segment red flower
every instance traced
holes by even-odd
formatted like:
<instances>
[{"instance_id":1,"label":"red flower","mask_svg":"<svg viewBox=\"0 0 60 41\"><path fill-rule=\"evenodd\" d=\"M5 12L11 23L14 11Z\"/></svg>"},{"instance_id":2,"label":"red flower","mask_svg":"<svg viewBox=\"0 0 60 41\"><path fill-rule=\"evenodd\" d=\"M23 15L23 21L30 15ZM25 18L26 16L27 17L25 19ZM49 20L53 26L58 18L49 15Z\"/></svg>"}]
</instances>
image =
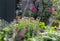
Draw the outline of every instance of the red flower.
<instances>
[{"instance_id":1,"label":"red flower","mask_svg":"<svg viewBox=\"0 0 60 41\"><path fill-rule=\"evenodd\" d=\"M44 33L44 31L42 30L39 31L42 33Z\"/></svg>"},{"instance_id":2,"label":"red flower","mask_svg":"<svg viewBox=\"0 0 60 41\"><path fill-rule=\"evenodd\" d=\"M23 38L25 37L25 34L21 31L20 30L19 35L22 39Z\"/></svg>"},{"instance_id":3,"label":"red flower","mask_svg":"<svg viewBox=\"0 0 60 41\"><path fill-rule=\"evenodd\" d=\"M27 30L28 30L28 26L25 26L24 29Z\"/></svg>"},{"instance_id":4,"label":"red flower","mask_svg":"<svg viewBox=\"0 0 60 41\"><path fill-rule=\"evenodd\" d=\"M37 10L36 9L35 7L32 7L32 10L33 12Z\"/></svg>"}]
</instances>

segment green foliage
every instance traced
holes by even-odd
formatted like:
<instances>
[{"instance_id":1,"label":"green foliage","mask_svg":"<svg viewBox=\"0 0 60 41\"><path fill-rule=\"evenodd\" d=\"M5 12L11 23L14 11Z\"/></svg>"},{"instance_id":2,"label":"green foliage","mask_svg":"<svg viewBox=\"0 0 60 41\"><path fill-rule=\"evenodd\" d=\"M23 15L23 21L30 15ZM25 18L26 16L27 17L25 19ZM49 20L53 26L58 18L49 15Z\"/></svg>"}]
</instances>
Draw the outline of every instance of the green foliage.
<instances>
[{"instance_id":1,"label":"green foliage","mask_svg":"<svg viewBox=\"0 0 60 41\"><path fill-rule=\"evenodd\" d=\"M0 32L0 41L3 41L4 37L4 32Z\"/></svg>"},{"instance_id":2,"label":"green foliage","mask_svg":"<svg viewBox=\"0 0 60 41\"><path fill-rule=\"evenodd\" d=\"M18 21L18 23L14 23L14 22L9 25L11 26L3 28L0 32L1 33L0 36L0 41L8 41L9 38L13 38L14 41L18 41L16 40L23 41L21 40L26 41L53 41L58 40L59 41L60 39L60 35L59 37L60 34L56 31L55 27L49 26L45 26L45 23L43 22L39 22L39 20L34 20L33 18L29 18L25 17L21 19L16 20ZM22 34L21 36L19 35ZM57 32L57 36L56 34Z\"/></svg>"},{"instance_id":3,"label":"green foliage","mask_svg":"<svg viewBox=\"0 0 60 41\"><path fill-rule=\"evenodd\" d=\"M59 20L60 22L60 17L59 19L60 15L60 1L58 0L52 0L53 2L53 6L54 4L55 11L53 12L54 16L53 18L56 20Z\"/></svg>"},{"instance_id":4,"label":"green foliage","mask_svg":"<svg viewBox=\"0 0 60 41\"><path fill-rule=\"evenodd\" d=\"M51 0L43 0L42 5L43 3L43 7L42 14L40 14L41 19L39 20L46 23L44 24L46 25L50 22L48 21L49 17L53 14L50 12L50 6L51 8L53 4Z\"/></svg>"}]
</instances>

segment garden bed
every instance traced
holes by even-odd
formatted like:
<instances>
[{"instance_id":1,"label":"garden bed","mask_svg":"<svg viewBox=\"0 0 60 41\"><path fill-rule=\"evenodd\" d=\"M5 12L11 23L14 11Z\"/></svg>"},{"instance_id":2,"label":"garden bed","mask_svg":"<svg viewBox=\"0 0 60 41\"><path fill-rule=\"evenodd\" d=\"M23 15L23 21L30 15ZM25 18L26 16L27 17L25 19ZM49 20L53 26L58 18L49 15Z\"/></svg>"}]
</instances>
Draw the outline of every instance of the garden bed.
<instances>
[{"instance_id":1,"label":"garden bed","mask_svg":"<svg viewBox=\"0 0 60 41\"><path fill-rule=\"evenodd\" d=\"M39 22L38 18L37 20L35 20L32 18L24 17L26 18L19 19L19 18L13 22L8 26L1 29L0 32L0 41L60 41L60 33L54 28L56 27L49 26L45 26L45 23L43 22Z\"/></svg>"}]
</instances>

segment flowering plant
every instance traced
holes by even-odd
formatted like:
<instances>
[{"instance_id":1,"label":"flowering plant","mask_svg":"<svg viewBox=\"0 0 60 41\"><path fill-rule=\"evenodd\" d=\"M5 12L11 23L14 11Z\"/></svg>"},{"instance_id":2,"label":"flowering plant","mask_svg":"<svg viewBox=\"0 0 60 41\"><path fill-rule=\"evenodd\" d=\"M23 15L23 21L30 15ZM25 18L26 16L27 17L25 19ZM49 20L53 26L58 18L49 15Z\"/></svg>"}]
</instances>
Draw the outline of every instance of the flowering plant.
<instances>
[{"instance_id":1,"label":"flowering plant","mask_svg":"<svg viewBox=\"0 0 60 41\"><path fill-rule=\"evenodd\" d=\"M39 22L39 20L35 20L32 18L25 17L21 19L19 19L17 20L11 23L9 27L6 27L1 30L1 32L0 36L3 36L1 37L0 38L0 40L3 41L9 41L7 40L12 41L37 41L35 40L41 41L39 40L46 41L44 39L46 38L47 41L49 40L47 39L51 40L52 39L53 41L53 37L54 38L58 39L55 37L54 36L55 31L56 33L55 27L53 27L45 26L44 22ZM15 22L17 21L17 23ZM3 32L3 33L2 34L2 32ZM58 35L58 37L59 37L59 36Z\"/></svg>"},{"instance_id":2,"label":"flowering plant","mask_svg":"<svg viewBox=\"0 0 60 41\"><path fill-rule=\"evenodd\" d=\"M36 13L37 9L32 3L32 6L28 6L31 4L27 4L24 9L24 11L23 15L27 17L30 17L28 16L36 18L34 17L37 16L37 11Z\"/></svg>"}]
</instances>

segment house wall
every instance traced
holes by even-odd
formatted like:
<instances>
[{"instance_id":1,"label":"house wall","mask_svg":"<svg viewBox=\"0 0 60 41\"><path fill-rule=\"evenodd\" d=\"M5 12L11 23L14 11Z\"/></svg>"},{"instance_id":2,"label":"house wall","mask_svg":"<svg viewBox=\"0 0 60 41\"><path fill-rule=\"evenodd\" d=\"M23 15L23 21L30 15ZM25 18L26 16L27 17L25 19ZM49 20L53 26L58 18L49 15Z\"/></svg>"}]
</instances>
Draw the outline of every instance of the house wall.
<instances>
[{"instance_id":1,"label":"house wall","mask_svg":"<svg viewBox=\"0 0 60 41\"><path fill-rule=\"evenodd\" d=\"M9 22L13 21L14 17L15 19L15 14L16 4L16 0L0 0L0 18L1 18Z\"/></svg>"}]
</instances>

